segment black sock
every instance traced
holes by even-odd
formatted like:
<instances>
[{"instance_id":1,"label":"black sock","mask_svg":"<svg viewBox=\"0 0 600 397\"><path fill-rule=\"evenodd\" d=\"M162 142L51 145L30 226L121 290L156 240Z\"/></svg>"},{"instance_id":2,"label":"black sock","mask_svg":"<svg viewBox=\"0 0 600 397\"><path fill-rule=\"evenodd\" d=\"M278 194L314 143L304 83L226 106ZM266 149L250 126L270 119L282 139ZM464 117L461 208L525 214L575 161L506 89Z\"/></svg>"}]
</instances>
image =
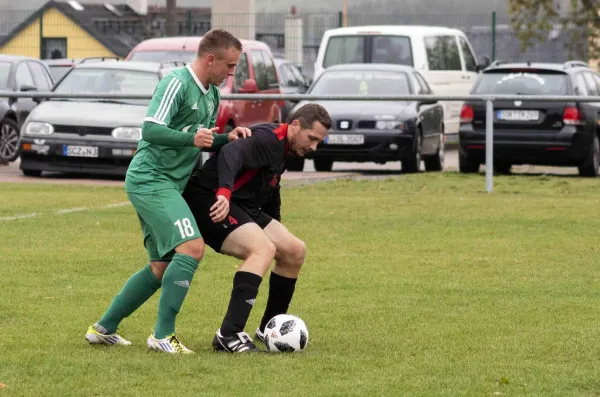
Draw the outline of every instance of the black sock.
<instances>
[{"instance_id":1,"label":"black sock","mask_svg":"<svg viewBox=\"0 0 600 397\"><path fill-rule=\"evenodd\" d=\"M243 331L255 301L262 278L255 274L247 272L239 271L235 275L233 281L233 287L228 309L220 329L222 336L229 337L236 333Z\"/></svg>"},{"instance_id":2,"label":"black sock","mask_svg":"<svg viewBox=\"0 0 600 397\"><path fill-rule=\"evenodd\" d=\"M271 272L268 299L266 308L259 329L263 332L269 320L279 314L286 314L293 296L297 279L281 276Z\"/></svg>"}]
</instances>

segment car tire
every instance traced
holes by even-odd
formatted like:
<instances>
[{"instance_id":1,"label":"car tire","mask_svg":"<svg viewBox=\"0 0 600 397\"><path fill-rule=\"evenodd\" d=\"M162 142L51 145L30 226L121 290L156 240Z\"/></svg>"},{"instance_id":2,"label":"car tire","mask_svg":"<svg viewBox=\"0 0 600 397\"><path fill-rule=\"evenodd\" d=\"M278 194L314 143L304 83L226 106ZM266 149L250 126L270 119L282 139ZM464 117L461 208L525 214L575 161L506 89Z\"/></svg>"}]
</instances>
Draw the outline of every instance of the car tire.
<instances>
[{"instance_id":1,"label":"car tire","mask_svg":"<svg viewBox=\"0 0 600 397\"><path fill-rule=\"evenodd\" d=\"M409 158L402 160L401 164L403 172L408 173L416 173L420 171L420 167L422 158L421 151L422 153L422 139L421 135L420 130L418 130L414 140L414 147L412 152Z\"/></svg>"},{"instance_id":2,"label":"car tire","mask_svg":"<svg viewBox=\"0 0 600 397\"><path fill-rule=\"evenodd\" d=\"M443 134L440 134L439 139L438 148L436 153L433 157L426 158L424 162L426 171L431 172L439 172L443 171L444 166L445 146L444 138Z\"/></svg>"},{"instance_id":3,"label":"car tire","mask_svg":"<svg viewBox=\"0 0 600 397\"><path fill-rule=\"evenodd\" d=\"M462 173L479 173L480 163L474 160L468 156L469 155L463 154L459 149L459 172Z\"/></svg>"},{"instance_id":4,"label":"car tire","mask_svg":"<svg viewBox=\"0 0 600 397\"><path fill-rule=\"evenodd\" d=\"M318 158L313 160L315 170L319 172L328 172L332 171L333 160L322 159L318 159Z\"/></svg>"},{"instance_id":5,"label":"car tire","mask_svg":"<svg viewBox=\"0 0 600 397\"><path fill-rule=\"evenodd\" d=\"M597 134L594 134L591 147L590 147L587 158L582 165L579 166L578 169L580 176L589 177L594 177L598 176L599 172L600 164L600 141Z\"/></svg>"},{"instance_id":6,"label":"car tire","mask_svg":"<svg viewBox=\"0 0 600 397\"><path fill-rule=\"evenodd\" d=\"M17 123L11 119L5 118L0 125L0 161L5 162L13 162L19 157L20 151L19 145L20 129Z\"/></svg>"},{"instance_id":7,"label":"car tire","mask_svg":"<svg viewBox=\"0 0 600 397\"><path fill-rule=\"evenodd\" d=\"M21 170L24 175L30 177L39 177L42 175L42 171L38 170L35 170L23 169Z\"/></svg>"},{"instance_id":8,"label":"car tire","mask_svg":"<svg viewBox=\"0 0 600 397\"><path fill-rule=\"evenodd\" d=\"M305 160L304 158L290 158L287 162L286 170L296 172L302 172L304 168Z\"/></svg>"}]
</instances>

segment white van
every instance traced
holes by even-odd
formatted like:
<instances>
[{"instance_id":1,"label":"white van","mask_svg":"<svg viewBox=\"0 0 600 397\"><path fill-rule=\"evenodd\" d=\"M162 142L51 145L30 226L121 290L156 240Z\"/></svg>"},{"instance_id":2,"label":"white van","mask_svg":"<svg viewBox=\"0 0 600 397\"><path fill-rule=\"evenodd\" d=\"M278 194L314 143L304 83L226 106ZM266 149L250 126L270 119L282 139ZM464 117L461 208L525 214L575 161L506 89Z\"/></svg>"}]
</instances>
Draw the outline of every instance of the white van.
<instances>
[{"instance_id":1,"label":"white van","mask_svg":"<svg viewBox=\"0 0 600 397\"><path fill-rule=\"evenodd\" d=\"M445 27L398 25L385 25L381 26L364 26L340 28L327 30L323 36L314 66L314 82L327 67L339 64L356 63L387 63L407 65L414 67L423 75L436 95L468 95L474 83L478 72L489 65L489 59L484 60L481 64L477 62L474 51L465 34L460 30ZM457 134L459 125L461 102L442 102L444 110L445 134Z\"/></svg>"}]
</instances>

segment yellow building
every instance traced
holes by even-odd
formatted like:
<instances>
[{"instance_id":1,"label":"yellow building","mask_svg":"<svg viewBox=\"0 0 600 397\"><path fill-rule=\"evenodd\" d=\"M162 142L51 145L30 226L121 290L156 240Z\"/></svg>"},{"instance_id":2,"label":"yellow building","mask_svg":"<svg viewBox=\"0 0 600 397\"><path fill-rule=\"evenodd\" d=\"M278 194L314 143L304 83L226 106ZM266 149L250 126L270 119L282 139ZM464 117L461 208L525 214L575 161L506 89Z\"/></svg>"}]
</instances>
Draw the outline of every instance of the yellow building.
<instances>
[{"instance_id":1,"label":"yellow building","mask_svg":"<svg viewBox=\"0 0 600 397\"><path fill-rule=\"evenodd\" d=\"M140 27L142 17L126 5L82 4L71 1L57 1L51 0L35 12L8 35L0 40L0 54L8 54L29 56L44 59L100 57L116 56L114 57L125 58L133 46L143 39L134 33L142 33Z\"/></svg>"}]
</instances>

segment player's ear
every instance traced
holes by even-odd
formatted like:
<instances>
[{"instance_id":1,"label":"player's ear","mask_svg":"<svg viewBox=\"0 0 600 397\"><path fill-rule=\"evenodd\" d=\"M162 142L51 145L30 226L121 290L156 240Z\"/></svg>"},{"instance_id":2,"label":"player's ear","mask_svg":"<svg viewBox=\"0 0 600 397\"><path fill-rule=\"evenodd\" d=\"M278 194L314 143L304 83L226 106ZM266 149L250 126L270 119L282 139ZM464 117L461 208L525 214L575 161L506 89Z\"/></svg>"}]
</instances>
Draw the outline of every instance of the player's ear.
<instances>
[{"instance_id":1,"label":"player's ear","mask_svg":"<svg viewBox=\"0 0 600 397\"><path fill-rule=\"evenodd\" d=\"M206 55L207 64L210 66L214 64L215 60L215 55L211 53L210 53Z\"/></svg>"}]
</instances>

